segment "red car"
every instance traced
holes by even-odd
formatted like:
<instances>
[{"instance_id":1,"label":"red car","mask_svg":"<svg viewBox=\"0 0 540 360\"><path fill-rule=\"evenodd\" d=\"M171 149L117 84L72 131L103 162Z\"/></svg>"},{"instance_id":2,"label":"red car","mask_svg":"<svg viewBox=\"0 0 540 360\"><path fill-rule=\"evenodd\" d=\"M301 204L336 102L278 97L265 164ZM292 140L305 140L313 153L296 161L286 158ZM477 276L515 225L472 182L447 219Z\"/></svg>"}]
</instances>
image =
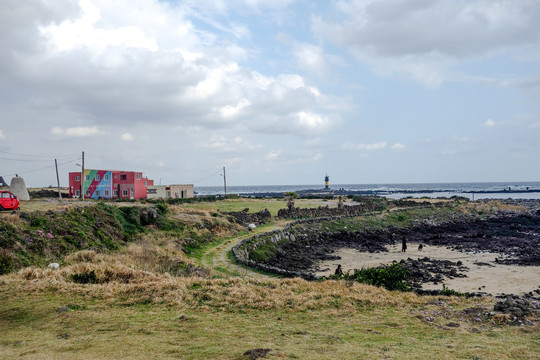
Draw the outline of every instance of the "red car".
<instances>
[{"instance_id":1,"label":"red car","mask_svg":"<svg viewBox=\"0 0 540 360\"><path fill-rule=\"evenodd\" d=\"M5 210L16 210L20 209L19 205L19 201L15 195L8 191L0 191L0 211Z\"/></svg>"}]
</instances>

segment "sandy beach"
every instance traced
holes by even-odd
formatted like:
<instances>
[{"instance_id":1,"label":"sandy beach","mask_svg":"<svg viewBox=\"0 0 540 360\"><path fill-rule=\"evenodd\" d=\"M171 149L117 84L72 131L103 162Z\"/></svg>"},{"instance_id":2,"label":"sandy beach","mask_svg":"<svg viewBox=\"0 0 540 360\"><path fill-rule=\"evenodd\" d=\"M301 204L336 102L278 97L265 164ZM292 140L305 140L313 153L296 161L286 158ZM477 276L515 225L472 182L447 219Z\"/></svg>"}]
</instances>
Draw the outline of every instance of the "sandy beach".
<instances>
[{"instance_id":1,"label":"sandy beach","mask_svg":"<svg viewBox=\"0 0 540 360\"><path fill-rule=\"evenodd\" d=\"M368 253L348 248L338 249L333 255L339 256L342 260L335 260L323 261L316 264L321 270L314 273L320 276L332 275L337 265L341 264L345 272L364 267L374 267L408 258L415 259L426 257L437 260L461 261L469 269L466 273L467 277L450 279L445 278L444 282L448 288L463 292L485 292L492 295L511 294L521 294L530 292L540 288L540 266L532 266L501 265L495 262L495 258L501 258L501 254L472 252L461 252L444 247L436 246L425 246L421 252L417 248L417 244L410 243L406 253L401 253L401 245L390 245L386 247L389 252ZM432 284L428 283L423 285L423 289L442 289L442 284Z\"/></svg>"}]
</instances>

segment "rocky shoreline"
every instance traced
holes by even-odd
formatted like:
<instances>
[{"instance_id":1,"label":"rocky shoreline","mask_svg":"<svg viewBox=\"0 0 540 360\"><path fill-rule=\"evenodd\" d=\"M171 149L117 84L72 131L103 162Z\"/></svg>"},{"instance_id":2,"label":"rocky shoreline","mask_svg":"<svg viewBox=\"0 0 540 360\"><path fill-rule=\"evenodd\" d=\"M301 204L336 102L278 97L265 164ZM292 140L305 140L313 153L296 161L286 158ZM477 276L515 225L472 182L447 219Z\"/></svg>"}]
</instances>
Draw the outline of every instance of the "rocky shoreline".
<instances>
[{"instance_id":1,"label":"rocky shoreline","mask_svg":"<svg viewBox=\"0 0 540 360\"><path fill-rule=\"evenodd\" d=\"M339 260L335 253L338 249L345 248L355 249L361 252L370 253L387 252L387 246L400 244L404 237L411 246L419 245L444 247L465 253L484 252L497 254L495 263L508 265L527 266L540 266L540 201L512 201L529 209L522 212L502 212L481 217L464 217L441 224L433 224L426 220L409 227L355 232L340 231L336 232L318 232L308 225L300 230L294 229L293 241L289 241L291 235L285 235L287 241L275 241L278 245L274 254L267 259L249 265L287 276L300 276L313 279L317 270L317 263L324 260ZM411 272L411 284L414 288L421 289L423 283L442 283L442 277L466 277L467 271L461 264L448 261L431 259L426 257L418 260L409 259L402 261L402 265ZM495 264L484 264L491 267Z\"/></svg>"}]
</instances>

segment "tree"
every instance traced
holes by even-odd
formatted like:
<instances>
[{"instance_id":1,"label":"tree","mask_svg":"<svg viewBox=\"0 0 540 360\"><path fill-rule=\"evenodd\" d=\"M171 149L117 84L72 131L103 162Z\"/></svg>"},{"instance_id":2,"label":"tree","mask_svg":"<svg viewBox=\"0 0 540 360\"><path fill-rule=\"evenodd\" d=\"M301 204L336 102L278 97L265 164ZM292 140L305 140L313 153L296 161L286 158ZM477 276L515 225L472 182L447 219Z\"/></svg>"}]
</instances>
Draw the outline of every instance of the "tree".
<instances>
[{"instance_id":1,"label":"tree","mask_svg":"<svg viewBox=\"0 0 540 360\"><path fill-rule=\"evenodd\" d=\"M288 210L294 210L295 208L294 199L296 199L298 198L298 194L295 192L288 192L284 194L284 197L287 201L287 206Z\"/></svg>"}]
</instances>

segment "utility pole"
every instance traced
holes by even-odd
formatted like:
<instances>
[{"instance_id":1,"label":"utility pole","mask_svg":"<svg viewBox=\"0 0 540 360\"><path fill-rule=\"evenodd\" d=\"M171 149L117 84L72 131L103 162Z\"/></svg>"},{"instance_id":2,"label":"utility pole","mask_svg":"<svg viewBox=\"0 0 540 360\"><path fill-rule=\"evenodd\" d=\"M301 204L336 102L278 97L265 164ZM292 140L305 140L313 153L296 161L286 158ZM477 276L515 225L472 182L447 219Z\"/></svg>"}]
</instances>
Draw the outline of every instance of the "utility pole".
<instances>
[{"instance_id":1,"label":"utility pole","mask_svg":"<svg viewBox=\"0 0 540 360\"><path fill-rule=\"evenodd\" d=\"M224 186L224 194L226 197L227 193L226 180L226 170L224 165L223 170Z\"/></svg>"},{"instance_id":2,"label":"utility pole","mask_svg":"<svg viewBox=\"0 0 540 360\"><path fill-rule=\"evenodd\" d=\"M84 155L84 150L82 153L82 159L81 176L81 199L84 200L84 195L85 197L84 190Z\"/></svg>"},{"instance_id":3,"label":"utility pole","mask_svg":"<svg viewBox=\"0 0 540 360\"><path fill-rule=\"evenodd\" d=\"M60 188L59 175L58 170L57 159L55 159L55 163L56 173L58 188L59 198L61 202L62 200L61 190Z\"/></svg>"}]
</instances>

